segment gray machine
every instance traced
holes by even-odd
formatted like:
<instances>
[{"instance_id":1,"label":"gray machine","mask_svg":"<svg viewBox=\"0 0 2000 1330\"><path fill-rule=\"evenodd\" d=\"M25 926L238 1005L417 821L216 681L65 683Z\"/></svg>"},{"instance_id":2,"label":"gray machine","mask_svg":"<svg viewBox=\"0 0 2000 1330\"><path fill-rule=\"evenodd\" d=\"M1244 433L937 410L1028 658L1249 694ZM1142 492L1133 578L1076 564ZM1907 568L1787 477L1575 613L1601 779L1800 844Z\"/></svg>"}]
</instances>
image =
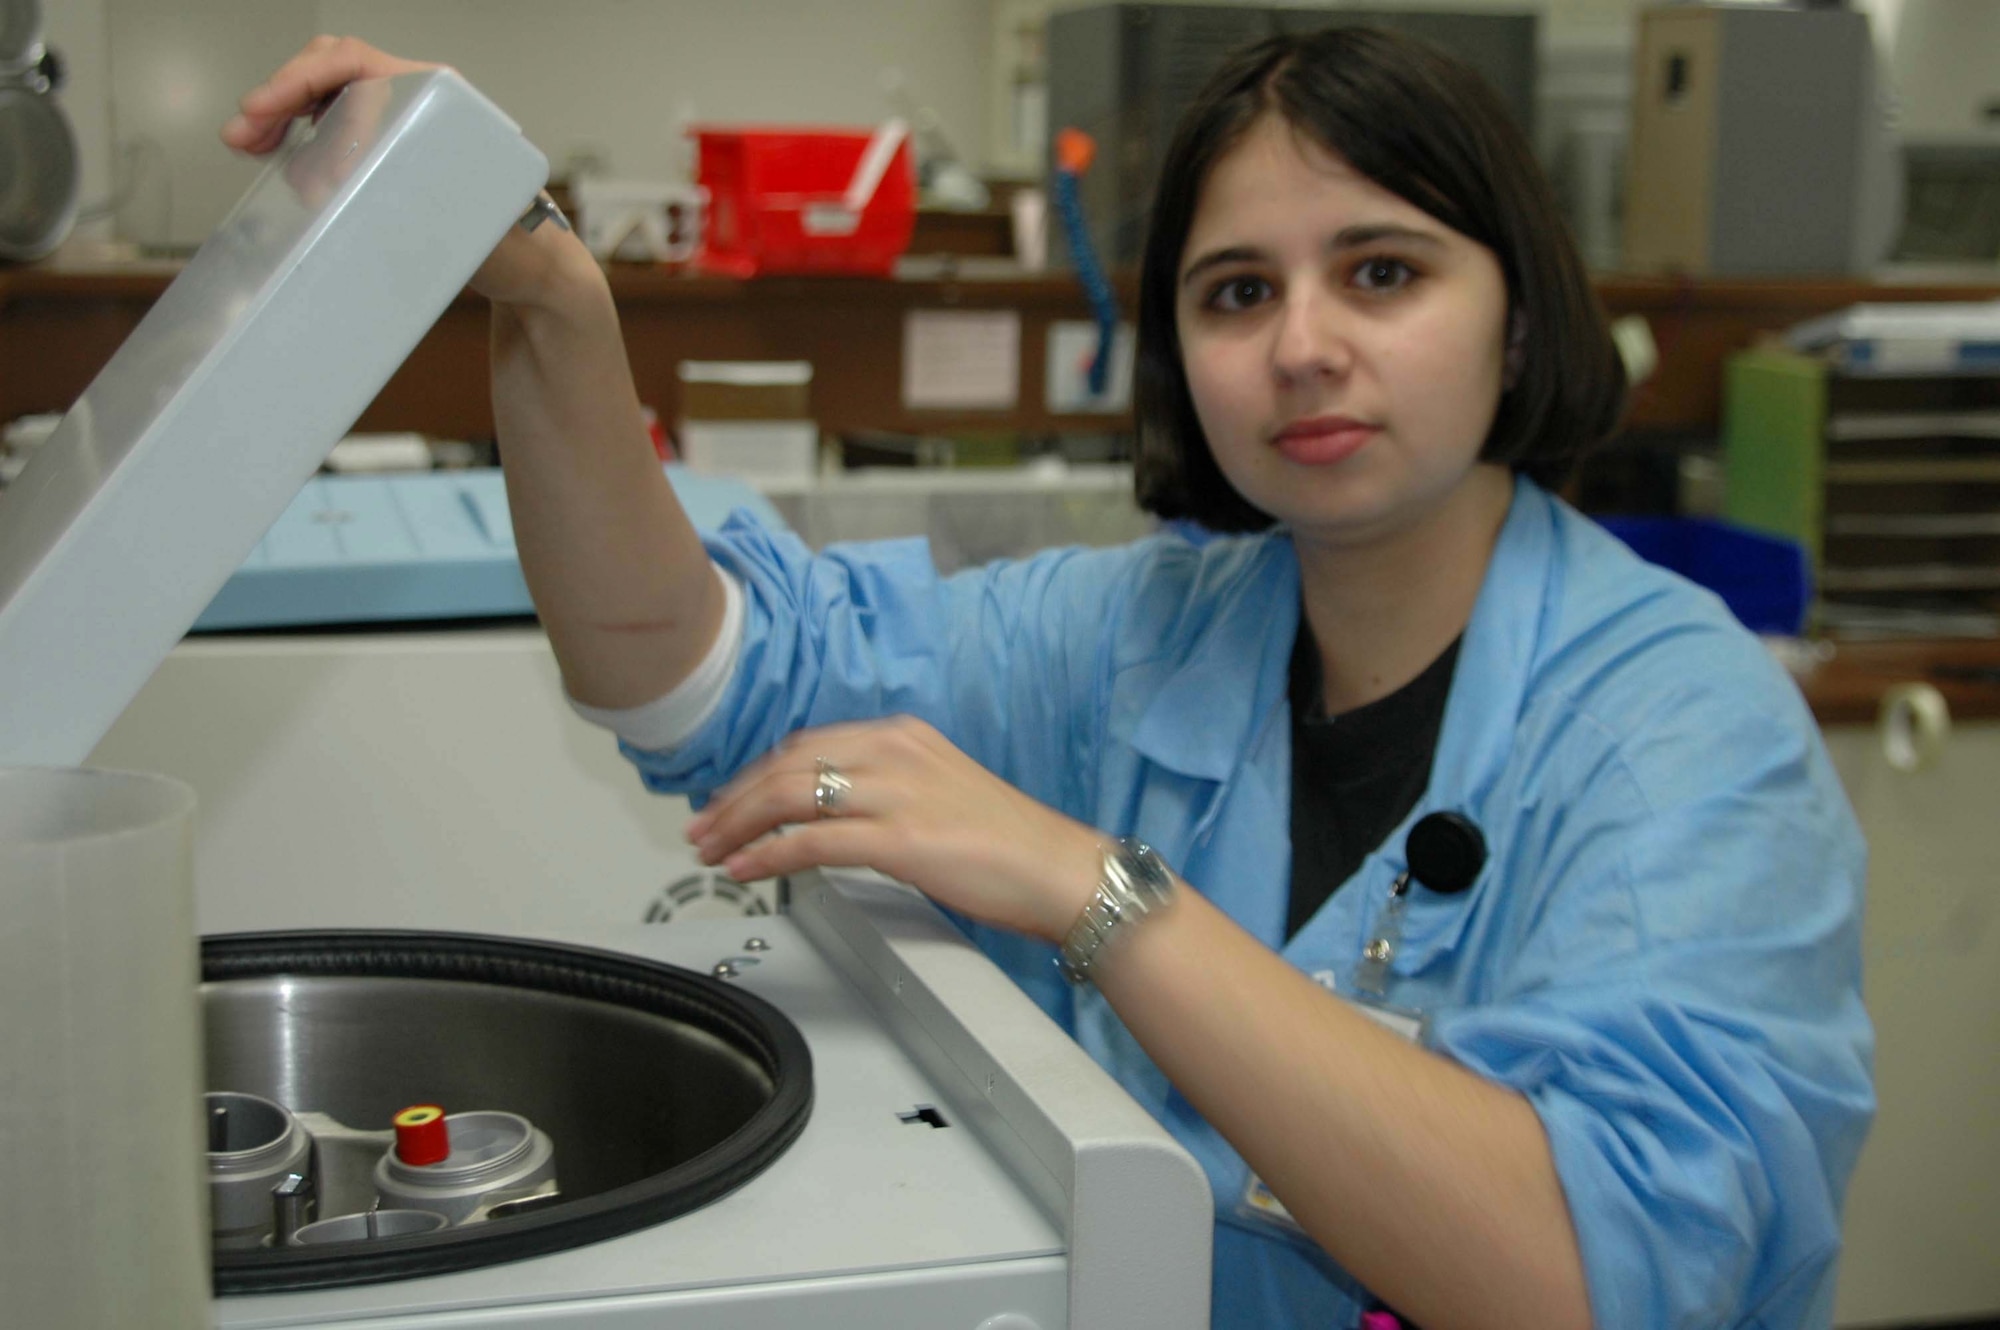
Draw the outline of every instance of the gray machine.
<instances>
[{"instance_id":1,"label":"gray machine","mask_svg":"<svg viewBox=\"0 0 2000 1330\"><path fill-rule=\"evenodd\" d=\"M1641 12L1636 54L1631 148L1627 163L1623 261L1631 271L1669 270L1712 276L1863 272L1882 260L1902 216L1899 164L1888 133L1867 15L1843 8L1806 9L1719 4L1658 7Z\"/></svg>"},{"instance_id":2,"label":"gray machine","mask_svg":"<svg viewBox=\"0 0 2000 1330\"><path fill-rule=\"evenodd\" d=\"M215 1234L213 1322L226 1327L715 1327L835 1324L1013 1330L1206 1325L1212 1215L1207 1180L1187 1154L917 892L864 873L795 878L789 916L610 929L565 944L416 932L231 935L202 942L210 1217L144 1168L91 1171L92 1194L51 1197L46 1187L0 1185L0 1275L13 1311L46 1326L99 1324L60 1296L135 1255L95 1236L167 1226ZM354 85L268 169L0 499L0 761L56 801L76 783L24 769L71 767L83 758L540 187L547 164L504 116L448 70ZM117 977L72 974L95 915L64 898L66 870L35 842L26 851L50 887L33 901L0 900L64 981L0 1041L0 1122L35 1122L39 1151L8 1150L0 1181L43 1180L41 1163L106 1149L74 1125L117 1117L65 1111L87 1088L27 1049L59 1047L67 1001L116 1013ZM120 1078L123 1120L171 1119L191 1158L158 1160L160 1175L187 1175L201 1145L177 1075L148 1102L142 1074ZM402 1152L401 1127L431 1127L434 1107L458 1124L434 1165ZM155 957L196 945L171 926L129 942L129 955ZM39 1241L57 1212L84 1236L71 1245ZM128 884L133 893L170 891L166 874ZM142 1300L154 1324L193 1322Z\"/></svg>"},{"instance_id":3,"label":"gray machine","mask_svg":"<svg viewBox=\"0 0 2000 1330\"><path fill-rule=\"evenodd\" d=\"M1494 85L1526 134L1533 140L1538 18L1532 13L1457 13L1404 10L1163 4L1110 4L1051 14L1046 32L1050 130L1074 127L1092 135L1099 145L1096 163L1080 184L1080 197L1100 258L1107 263L1137 263L1142 251L1148 211L1162 160L1178 120L1202 84L1232 51L1273 35L1355 25L1386 27L1431 41L1474 66Z\"/></svg>"}]
</instances>

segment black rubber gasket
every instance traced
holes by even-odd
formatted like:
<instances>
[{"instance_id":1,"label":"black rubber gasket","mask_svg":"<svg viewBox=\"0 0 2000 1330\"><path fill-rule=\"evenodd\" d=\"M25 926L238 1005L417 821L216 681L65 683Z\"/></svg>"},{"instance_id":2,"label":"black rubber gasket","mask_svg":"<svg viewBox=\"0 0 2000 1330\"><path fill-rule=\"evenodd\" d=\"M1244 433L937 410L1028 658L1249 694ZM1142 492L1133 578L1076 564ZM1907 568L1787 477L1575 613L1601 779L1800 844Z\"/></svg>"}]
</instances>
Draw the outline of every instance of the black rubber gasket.
<instances>
[{"instance_id":1,"label":"black rubber gasket","mask_svg":"<svg viewBox=\"0 0 2000 1330\"><path fill-rule=\"evenodd\" d=\"M213 982L282 976L419 978L487 983L595 1000L671 1019L706 1032L756 1061L772 1081L774 1094L739 1130L693 1159L625 1186L476 1226L349 1245L214 1253L214 1293L219 1296L353 1286L468 1270L568 1250L664 1222L714 1201L757 1176L793 1143L809 1119L814 1095L810 1051L796 1027L777 1007L749 993L694 971L608 951L465 934L377 931L317 931L223 935L203 938L203 980Z\"/></svg>"}]
</instances>

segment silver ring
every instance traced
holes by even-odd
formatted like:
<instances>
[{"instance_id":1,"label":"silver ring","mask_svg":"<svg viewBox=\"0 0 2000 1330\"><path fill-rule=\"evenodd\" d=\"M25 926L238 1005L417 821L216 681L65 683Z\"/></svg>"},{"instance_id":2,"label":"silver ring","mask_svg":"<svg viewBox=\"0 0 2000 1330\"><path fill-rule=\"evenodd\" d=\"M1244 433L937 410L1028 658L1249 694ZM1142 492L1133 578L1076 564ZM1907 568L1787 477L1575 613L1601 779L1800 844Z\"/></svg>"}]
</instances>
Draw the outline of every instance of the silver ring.
<instances>
[{"instance_id":1,"label":"silver ring","mask_svg":"<svg viewBox=\"0 0 2000 1330\"><path fill-rule=\"evenodd\" d=\"M841 816L853 783L825 758L815 758L816 776L814 791L814 803L817 817L824 818Z\"/></svg>"}]
</instances>

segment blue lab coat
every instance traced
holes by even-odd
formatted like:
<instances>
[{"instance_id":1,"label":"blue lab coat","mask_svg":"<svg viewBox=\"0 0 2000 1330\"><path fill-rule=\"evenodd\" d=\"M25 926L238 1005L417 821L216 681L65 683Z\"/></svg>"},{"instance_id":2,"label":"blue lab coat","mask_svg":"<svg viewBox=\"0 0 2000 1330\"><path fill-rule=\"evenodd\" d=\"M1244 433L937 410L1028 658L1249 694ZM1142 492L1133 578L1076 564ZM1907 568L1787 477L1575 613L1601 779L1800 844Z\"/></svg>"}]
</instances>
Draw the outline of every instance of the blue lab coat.
<instances>
[{"instance_id":1,"label":"blue lab coat","mask_svg":"<svg viewBox=\"0 0 2000 1330\"><path fill-rule=\"evenodd\" d=\"M1555 498L1521 479L1461 648L1428 789L1408 818L1289 942L1283 935L1289 884L1290 739L1286 667L1301 613L1298 562L1282 531L1194 545L1169 534L1112 550L1061 550L939 578L920 540L833 548L815 558L796 540L738 520L709 541L712 555L747 591L744 649L725 701L697 734L670 754L626 750L653 789L703 793L799 727L905 712L923 718L991 770L1039 800L1115 835L1136 835L1254 936L1335 991L1345 990L1398 872L1407 825L1432 810L1458 810L1482 828L1490 854L1473 888L1453 897L1412 893L1387 999L1427 1013L1430 1047L1526 1097L1544 1122L1579 1238L1597 1323L1612 1328L1829 1325L1843 1194L1873 1111L1870 1028L1860 1000L1861 836L1797 688L1713 596L1647 563ZM1217 1213L1213 1320L1216 1327L1355 1326L1359 1289L1314 1245L1248 1216L1245 1164L1172 1088L1095 992L1063 984L1045 945L974 925L979 943L1193 1152L1212 1180Z\"/></svg>"}]
</instances>

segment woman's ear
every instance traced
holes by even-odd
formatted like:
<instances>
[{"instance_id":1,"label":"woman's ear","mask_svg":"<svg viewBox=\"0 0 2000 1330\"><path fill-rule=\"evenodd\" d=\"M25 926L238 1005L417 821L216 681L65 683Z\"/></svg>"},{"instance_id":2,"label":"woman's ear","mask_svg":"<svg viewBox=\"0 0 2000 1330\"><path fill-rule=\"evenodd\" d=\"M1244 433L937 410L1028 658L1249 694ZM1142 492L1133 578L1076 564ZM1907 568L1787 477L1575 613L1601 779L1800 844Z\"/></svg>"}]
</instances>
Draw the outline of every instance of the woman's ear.
<instances>
[{"instance_id":1,"label":"woman's ear","mask_svg":"<svg viewBox=\"0 0 2000 1330\"><path fill-rule=\"evenodd\" d=\"M1510 315L1507 339L1503 362L1503 391L1510 391L1517 383L1525 367L1527 325L1523 311L1517 308Z\"/></svg>"}]
</instances>

